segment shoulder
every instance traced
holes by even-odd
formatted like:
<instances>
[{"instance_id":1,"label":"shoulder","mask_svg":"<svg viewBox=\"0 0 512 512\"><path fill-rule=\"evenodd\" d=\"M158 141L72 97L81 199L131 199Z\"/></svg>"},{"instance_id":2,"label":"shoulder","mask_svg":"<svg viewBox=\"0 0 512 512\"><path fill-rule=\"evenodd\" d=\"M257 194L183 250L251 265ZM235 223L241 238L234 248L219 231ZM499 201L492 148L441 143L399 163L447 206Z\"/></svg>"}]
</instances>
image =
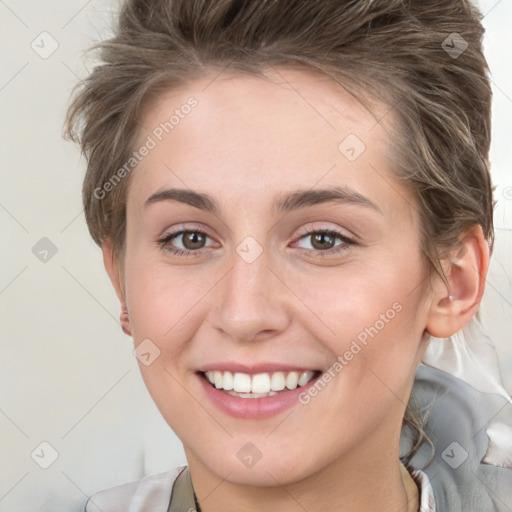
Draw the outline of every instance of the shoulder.
<instances>
[{"instance_id":1,"label":"shoulder","mask_svg":"<svg viewBox=\"0 0 512 512\"><path fill-rule=\"evenodd\" d=\"M181 466L159 474L151 475L145 477L140 480L127 483L95 493L89 498L85 506L84 512L136 512L140 511L163 512L167 512L168 507L174 483L177 477L187 466Z\"/></svg>"},{"instance_id":2,"label":"shoulder","mask_svg":"<svg viewBox=\"0 0 512 512\"><path fill-rule=\"evenodd\" d=\"M450 510L503 510L503 503L511 503L512 495L512 398L501 393L480 390L462 379L440 369L420 364L413 389L420 410L427 412L423 428L431 443L424 441L410 460L410 467L421 471L429 478L435 498L436 507L439 511Z\"/></svg>"}]
</instances>

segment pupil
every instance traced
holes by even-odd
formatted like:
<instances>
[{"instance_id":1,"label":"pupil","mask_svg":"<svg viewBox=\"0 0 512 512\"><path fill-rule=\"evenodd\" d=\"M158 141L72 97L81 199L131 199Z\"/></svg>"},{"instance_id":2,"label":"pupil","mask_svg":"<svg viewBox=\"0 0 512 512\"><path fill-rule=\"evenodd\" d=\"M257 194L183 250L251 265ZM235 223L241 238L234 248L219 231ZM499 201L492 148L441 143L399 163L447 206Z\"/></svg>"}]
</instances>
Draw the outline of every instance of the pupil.
<instances>
[{"instance_id":1,"label":"pupil","mask_svg":"<svg viewBox=\"0 0 512 512\"><path fill-rule=\"evenodd\" d=\"M204 243L204 236L201 234L193 232L187 232L184 236L184 241L183 239L184 244L187 249L192 249L201 248L201 244Z\"/></svg>"},{"instance_id":2,"label":"pupil","mask_svg":"<svg viewBox=\"0 0 512 512\"><path fill-rule=\"evenodd\" d=\"M315 248L324 249L326 248L325 242L326 242L326 238L330 239L328 243L327 244L329 249L332 245L333 239L332 241L332 236L326 233L318 233L313 236L313 245ZM319 247L315 247L318 242L320 243Z\"/></svg>"}]
</instances>

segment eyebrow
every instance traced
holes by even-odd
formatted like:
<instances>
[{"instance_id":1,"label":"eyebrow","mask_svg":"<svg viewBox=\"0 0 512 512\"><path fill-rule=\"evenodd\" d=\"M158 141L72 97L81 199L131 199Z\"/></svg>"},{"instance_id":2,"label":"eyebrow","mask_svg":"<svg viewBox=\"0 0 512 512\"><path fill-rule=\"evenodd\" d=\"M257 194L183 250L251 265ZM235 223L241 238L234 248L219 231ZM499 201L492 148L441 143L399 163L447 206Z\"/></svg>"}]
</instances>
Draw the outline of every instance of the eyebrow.
<instances>
[{"instance_id":1,"label":"eyebrow","mask_svg":"<svg viewBox=\"0 0 512 512\"><path fill-rule=\"evenodd\" d=\"M278 195L273 202L272 207L274 213L287 213L305 207L324 203L333 202L355 205L365 207L376 211L382 213L381 209L367 197L348 187L332 187L321 189L316 189L298 190ZM220 216L220 209L219 205L215 199L207 194L185 189L171 188L159 190L152 194L144 203L144 209L152 204L164 201L177 201Z\"/></svg>"}]
</instances>

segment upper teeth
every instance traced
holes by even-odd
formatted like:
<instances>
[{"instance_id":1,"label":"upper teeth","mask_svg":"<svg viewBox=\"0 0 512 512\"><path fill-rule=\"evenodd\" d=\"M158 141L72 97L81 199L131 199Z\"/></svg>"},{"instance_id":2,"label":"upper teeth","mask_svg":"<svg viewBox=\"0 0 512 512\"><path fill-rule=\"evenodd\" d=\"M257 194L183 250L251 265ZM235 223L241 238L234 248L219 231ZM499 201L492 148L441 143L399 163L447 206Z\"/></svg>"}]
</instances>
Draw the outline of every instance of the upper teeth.
<instances>
[{"instance_id":1,"label":"upper teeth","mask_svg":"<svg viewBox=\"0 0 512 512\"><path fill-rule=\"evenodd\" d=\"M285 387L291 390L304 385L312 379L315 373L314 371L310 371L298 372L294 371L288 372L261 373L252 375L243 373L232 373L228 371L209 371L205 373L207 379L219 389L230 390L242 393L268 393L271 391L283 391Z\"/></svg>"}]
</instances>

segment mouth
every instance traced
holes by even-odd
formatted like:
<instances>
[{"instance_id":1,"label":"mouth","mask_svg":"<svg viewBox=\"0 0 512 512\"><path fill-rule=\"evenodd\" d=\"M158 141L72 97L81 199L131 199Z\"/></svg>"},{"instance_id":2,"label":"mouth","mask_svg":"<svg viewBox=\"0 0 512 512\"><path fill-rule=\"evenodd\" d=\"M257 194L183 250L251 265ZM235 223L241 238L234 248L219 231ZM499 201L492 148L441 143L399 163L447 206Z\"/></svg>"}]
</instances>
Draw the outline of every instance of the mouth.
<instances>
[{"instance_id":1,"label":"mouth","mask_svg":"<svg viewBox=\"0 0 512 512\"><path fill-rule=\"evenodd\" d=\"M210 386L231 396L246 399L266 398L289 392L306 385L321 374L321 370L293 371L277 371L269 373L261 373L253 374L216 370L199 372Z\"/></svg>"}]
</instances>

